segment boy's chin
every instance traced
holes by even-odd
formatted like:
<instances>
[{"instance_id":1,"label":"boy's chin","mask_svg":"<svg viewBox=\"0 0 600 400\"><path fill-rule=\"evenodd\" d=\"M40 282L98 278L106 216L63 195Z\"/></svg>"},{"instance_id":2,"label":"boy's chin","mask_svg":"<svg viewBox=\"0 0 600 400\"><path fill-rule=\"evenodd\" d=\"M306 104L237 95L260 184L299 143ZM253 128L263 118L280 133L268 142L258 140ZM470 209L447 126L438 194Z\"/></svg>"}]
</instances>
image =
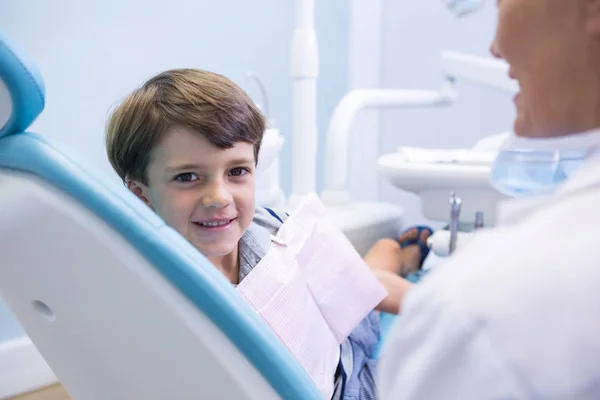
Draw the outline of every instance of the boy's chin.
<instances>
[{"instance_id":1,"label":"boy's chin","mask_svg":"<svg viewBox=\"0 0 600 400\"><path fill-rule=\"evenodd\" d=\"M227 256L234 252L237 248L237 243L228 244L223 243L219 244L212 244L208 245L204 244L197 244L195 247L206 257L210 259L219 258Z\"/></svg>"}]
</instances>

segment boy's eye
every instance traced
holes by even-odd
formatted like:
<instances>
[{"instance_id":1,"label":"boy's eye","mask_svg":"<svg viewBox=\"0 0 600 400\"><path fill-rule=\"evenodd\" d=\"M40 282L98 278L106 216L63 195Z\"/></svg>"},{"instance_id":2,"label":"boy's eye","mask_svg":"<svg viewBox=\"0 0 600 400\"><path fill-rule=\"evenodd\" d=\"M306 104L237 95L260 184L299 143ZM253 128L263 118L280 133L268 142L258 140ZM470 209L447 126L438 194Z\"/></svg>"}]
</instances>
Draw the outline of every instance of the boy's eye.
<instances>
[{"instance_id":1,"label":"boy's eye","mask_svg":"<svg viewBox=\"0 0 600 400\"><path fill-rule=\"evenodd\" d=\"M244 168L240 168L233 168L230 172L231 175L234 176L241 176L245 175L248 171Z\"/></svg>"},{"instance_id":2,"label":"boy's eye","mask_svg":"<svg viewBox=\"0 0 600 400\"><path fill-rule=\"evenodd\" d=\"M199 179L197 175L193 173L184 173L177 175L175 178L176 181L187 182L189 182L194 181Z\"/></svg>"}]
</instances>

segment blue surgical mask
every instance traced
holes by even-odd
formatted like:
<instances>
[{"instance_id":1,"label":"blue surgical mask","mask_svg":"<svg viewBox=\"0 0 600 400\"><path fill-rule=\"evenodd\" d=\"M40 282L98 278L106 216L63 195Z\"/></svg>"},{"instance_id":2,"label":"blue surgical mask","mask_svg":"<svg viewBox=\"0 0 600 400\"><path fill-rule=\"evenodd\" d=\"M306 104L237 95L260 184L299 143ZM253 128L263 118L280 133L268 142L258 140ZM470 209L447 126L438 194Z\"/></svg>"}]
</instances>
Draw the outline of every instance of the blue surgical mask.
<instances>
[{"instance_id":1,"label":"blue surgical mask","mask_svg":"<svg viewBox=\"0 0 600 400\"><path fill-rule=\"evenodd\" d=\"M582 164L589 154L589 150L553 150L509 149L502 149L498 154L492 166L490 178L491 185L501 193L510 197L519 198L549 193L573 174Z\"/></svg>"}]
</instances>

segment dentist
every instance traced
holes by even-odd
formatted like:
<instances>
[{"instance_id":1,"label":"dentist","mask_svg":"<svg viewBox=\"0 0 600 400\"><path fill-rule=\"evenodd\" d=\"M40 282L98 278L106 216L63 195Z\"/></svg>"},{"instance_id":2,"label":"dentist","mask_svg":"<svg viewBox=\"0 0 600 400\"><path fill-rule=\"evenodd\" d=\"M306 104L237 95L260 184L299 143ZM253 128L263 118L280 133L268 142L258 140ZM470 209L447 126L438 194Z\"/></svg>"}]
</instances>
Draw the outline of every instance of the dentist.
<instances>
[{"instance_id":1,"label":"dentist","mask_svg":"<svg viewBox=\"0 0 600 400\"><path fill-rule=\"evenodd\" d=\"M600 166L600 0L498 0L498 25L491 53L509 63L511 76L519 82L521 92L515 99L517 117L513 127L517 137L505 145L492 168L491 183L501 191L515 198L500 205L498 227L478 234L466 247L459 249L450 260L408 293L403 305L403 316L384 347L378 378L380 398L384 400L473 399L572 399L585 400L600 399Z\"/></svg>"}]
</instances>

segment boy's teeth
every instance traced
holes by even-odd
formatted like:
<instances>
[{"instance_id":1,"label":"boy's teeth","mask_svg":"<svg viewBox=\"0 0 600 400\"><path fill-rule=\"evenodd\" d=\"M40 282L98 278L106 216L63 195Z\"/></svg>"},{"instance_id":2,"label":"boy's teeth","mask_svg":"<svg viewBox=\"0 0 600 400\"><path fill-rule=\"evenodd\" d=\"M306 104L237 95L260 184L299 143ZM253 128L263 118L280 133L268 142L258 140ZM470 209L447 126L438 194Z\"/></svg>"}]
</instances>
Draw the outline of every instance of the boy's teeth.
<instances>
[{"instance_id":1,"label":"boy's teeth","mask_svg":"<svg viewBox=\"0 0 600 400\"><path fill-rule=\"evenodd\" d=\"M225 221L213 222L202 222L201 225L209 227L213 227L222 226L227 224L231 221L229 220Z\"/></svg>"}]
</instances>

